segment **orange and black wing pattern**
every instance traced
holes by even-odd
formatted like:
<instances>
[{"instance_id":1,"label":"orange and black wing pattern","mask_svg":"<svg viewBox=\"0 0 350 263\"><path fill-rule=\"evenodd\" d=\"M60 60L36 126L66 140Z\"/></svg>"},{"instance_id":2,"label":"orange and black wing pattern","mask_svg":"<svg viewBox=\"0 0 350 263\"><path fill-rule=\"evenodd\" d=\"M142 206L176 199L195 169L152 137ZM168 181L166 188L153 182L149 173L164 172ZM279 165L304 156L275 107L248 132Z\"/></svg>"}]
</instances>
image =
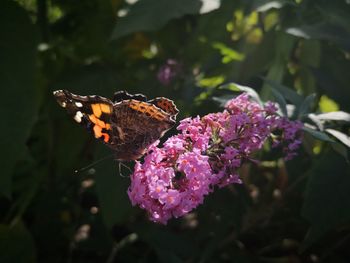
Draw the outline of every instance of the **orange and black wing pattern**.
<instances>
[{"instance_id":1,"label":"orange and black wing pattern","mask_svg":"<svg viewBox=\"0 0 350 263\"><path fill-rule=\"evenodd\" d=\"M116 159L121 160L136 160L144 154L149 146L164 135L164 133L175 125L178 111L173 101L162 97L147 101L147 97L142 94L130 94L125 91L119 91L114 94L113 102L106 98L99 96L81 96L73 94L65 90L58 90L53 93L60 106L66 109L76 122L85 127L98 139L100 139L106 144L114 150Z\"/></svg>"},{"instance_id":2,"label":"orange and black wing pattern","mask_svg":"<svg viewBox=\"0 0 350 263\"><path fill-rule=\"evenodd\" d=\"M173 101L164 97L158 97L156 98L148 101L148 102L153 104L162 110L167 113L175 120L176 116L177 115L179 111Z\"/></svg>"},{"instance_id":3,"label":"orange and black wing pattern","mask_svg":"<svg viewBox=\"0 0 350 263\"><path fill-rule=\"evenodd\" d=\"M66 109L68 113L72 116L75 121L83 126L93 134L95 138L103 140L104 143L108 144L111 142L112 136L111 116L113 113L113 106L112 102L108 99L100 96L82 96L76 95L65 90L58 90L53 93L56 99L60 106Z\"/></svg>"}]
</instances>

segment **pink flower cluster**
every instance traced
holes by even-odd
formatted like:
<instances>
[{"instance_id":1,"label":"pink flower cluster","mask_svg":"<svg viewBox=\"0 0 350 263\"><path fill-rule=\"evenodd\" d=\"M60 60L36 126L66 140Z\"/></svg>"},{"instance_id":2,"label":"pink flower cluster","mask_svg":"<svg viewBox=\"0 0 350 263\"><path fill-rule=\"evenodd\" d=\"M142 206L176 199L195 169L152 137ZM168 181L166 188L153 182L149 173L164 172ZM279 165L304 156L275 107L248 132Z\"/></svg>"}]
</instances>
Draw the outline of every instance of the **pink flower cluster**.
<instances>
[{"instance_id":1,"label":"pink flower cluster","mask_svg":"<svg viewBox=\"0 0 350 263\"><path fill-rule=\"evenodd\" d=\"M136 161L134 172L131 176L131 184L128 190L128 194L133 205L138 205L147 211L151 220L165 224L172 217L180 217L190 212L199 205L203 203L204 197L214 190L215 186L221 187L231 184L240 184L241 180L238 173L238 169L244 161L252 160L252 154L261 149L268 138L273 138L273 146L282 145L287 159L292 158L301 143L301 133L302 123L291 121L276 114L277 108L273 103L267 103L264 107L250 100L248 94L243 94L227 102L223 112L209 114L203 117L189 118L182 120L177 128L181 133L168 139L161 148L157 147L158 142L152 145L144 159L143 163Z\"/></svg>"}]
</instances>

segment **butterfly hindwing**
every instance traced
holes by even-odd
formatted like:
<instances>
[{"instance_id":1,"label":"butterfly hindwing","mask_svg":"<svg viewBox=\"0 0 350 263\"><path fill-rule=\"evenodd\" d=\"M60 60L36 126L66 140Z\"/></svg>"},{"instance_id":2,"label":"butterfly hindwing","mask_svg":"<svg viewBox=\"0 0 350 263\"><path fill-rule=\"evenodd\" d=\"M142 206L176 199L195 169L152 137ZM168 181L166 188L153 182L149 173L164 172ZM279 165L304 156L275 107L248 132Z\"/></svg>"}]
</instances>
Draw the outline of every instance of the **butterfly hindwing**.
<instances>
[{"instance_id":1,"label":"butterfly hindwing","mask_svg":"<svg viewBox=\"0 0 350 263\"><path fill-rule=\"evenodd\" d=\"M113 105L111 101L103 97L97 96L79 96L71 93L65 90L59 90L54 92L54 95L60 106L66 109L76 122L82 125L86 128L98 139L102 139L106 144L110 143L112 134L112 128L110 122L111 116L113 113Z\"/></svg>"},{"instance_id":2,"label":"butterfly hindwing","mask_svg":"<svg viewBox=\"0 0 350 263\"><path fill-rule=\"evenodd\" d=\"M173 101L163 97L158 97L156 98L148 101L148 102L153 104L168 114L174 119L178 113L179 111Z\"/></svg>"}]
</instances>

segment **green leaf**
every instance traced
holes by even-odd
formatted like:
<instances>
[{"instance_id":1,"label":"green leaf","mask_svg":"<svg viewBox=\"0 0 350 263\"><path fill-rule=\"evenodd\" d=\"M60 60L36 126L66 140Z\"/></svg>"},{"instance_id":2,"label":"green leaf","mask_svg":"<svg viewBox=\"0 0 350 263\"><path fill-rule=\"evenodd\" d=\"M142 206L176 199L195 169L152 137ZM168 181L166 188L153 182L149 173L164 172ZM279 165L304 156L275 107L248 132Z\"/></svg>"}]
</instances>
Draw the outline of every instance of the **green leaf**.
<instances>
[{"instance_id":1,"label":"green leaf","mask_svg":"<svg viewBox=\"0 0 350 263\"><path fill-rule=\"evenodd\" d=\"M303 243L302 249L306 249L330 230L350 220L350 171L349 166L344 159L340 158L334 153L330 153L325 155L318 161L311 174L306 191L306 196L302 211L302 215L309 221L311 226Z\"/></svg>"},{"instance_id":2,"label":"green leaf","mask_svg":"<svg viewBox=\"0 0 350 263\"><path fill-rule=\"evenodd\" d=\"M177 261L181 258L188 258L193 252L195 248L195 245L185 232L179 233L172 232L170 228L149 222L147 223L142 222L134 225L133 230L139 235L140 239L146 241L156 252L158 256L161 260L161 262L184 262L182 261ZM166 260L166 255L168 255L168 260Z\"/></svg>"},{"instance_id":3,"label":"green leaf","mask_svg":"<svg viewBox=\"0 0 350 263\"><path fill-rule=\"evenodd\" d=\"M343 145L343 144L336 142L334 143L331 144L331 145L334 151L341 155L347 163L349 163L348 152L348 148Z\"/></svg>"},{"instance_id":4,"label":"green leaf","mask_svg":"<svg viewBox=\"0 0 350 263\"><path fill-rule=\"evenodd\" d=\"M303 38L308 39L314 39L330 41L339 45L346 50L350 50L350 33L342 27L322 22L322 23L311 25L304 25L297 27L291 27L286 29L285 32L294 36Z\"/></svg>"},{"instance_id":5,"label":"green leaf","mask_svg":"<svg viewBox=\"0 0 350 263\"><path fill-rule=\"evenodd\" d=\"M268 70L266 77L267 79L271 79L277 82L277 83L281 83L285 74L287 68L286 66L289 60L291 52L293 52L294 42L295 44L296 39L285 33L280 31L278 31L276 35L275 44L275 53L273 58L271 58L272 62ZM260 93L262 98L266 100L270 98L270 91L268 87L264 84Z\"/></svg>"},{"instance_id":6,"label":"green leaf","mask_svg":"<svg viewBox=\"0 0 350 263\"><path fill-rule=\"evenodd\" d=\"M179 257L170 249L168 249L156 247L155 250L160 261L160 262L169 263L180 263L184 261Z\"/></svg>"},{"instance_id":7,"label":"green leaf","mask_svg":"<svg viewBox=\"0 0 350 263\"><path fill-rule=\"evenodd\" d=\"M309 113L309 112L315 101L316 95L317 94L311 94L305 98L298 111L298 117L299 119L303 117L305 114Z\"/></svg>"},{"instance_id":8,"label":"green leaf","mask_svg":"<svg viewBox=\"0 0 350 263\"><path fill-rule=\"evenodd\" d=\"M101 208L102 215L106 226L110 229L116 224L121 224L127 221L128 217L131 213L132 207L131 203L128 198L127 191L130 180L127 176L130 171L122 170L123 176L119 173L118 168L118 163L114 160L108 159L103 162L103 165L96 166L96 174L95 178L96 182L96 189L99 201ZM102 158L110 154L109 148L108 150L105 145L99 145L97 154L97 158Z\"/></svg>"},{"instance_id":9,"label":"green leaf","mask_svg":"<svg viewBox=\"0 0 350 263\"><path fill-rule=\"evenodd\" d=\"M315 138L319 140L329 142L333 142L331 143L335 142L335 141L331 139L328 135L323 132L312 129L308 127L305 127L304 125L303 130L311 135Z\"/></svg>"},{"instance_id":10,"label":"green leaf","mask_svg":"<svg viewBox=\"0 0 350 263\"><path fill-rule=\"evenodd\" d=\"M245 52L246 56L245 60L241 62L239 70L239 75L242 80L247 81L251 78L257 75L261 74L261 72L265 72L271 64L271 61L275 54L276 43L275 38L276 40L277 31L271 30L264 34L261 42L250 51L249 49Z\"/></svg>"},{"instance_id":11,"label":"green leaf","mask_svg":"<svg viewBox=\"0 0 350 263\"><path fill-rule=\"evenodd\" d=\"M258 94L255 90L249 87L241 85L234 83L228 83L230 84L226 84L219 87L221 89L226 89L237 92L237 91L241 91L245 92L252 98L261 105L262 105L262 102L259 95Z\"/></svg>"},{"instance_id":12,"label":"green leaf","mask_svg":"<svg viewBox=\"0 0 350 263\"><path fill-rule=\"evenodd\" d=\"M339 107L338 103L333 100L327 96L326 95L322 95L320 98L319 103L319 108L321 112L326 112L324 113L339 111Z\"/></svg>"},{"instance_id":13,"label":"green leaf","mask_svg":"<svg viewBox=\"0 0 350 263\"><path fill-rule=\"evenodd\" d=\"M315 68L319 67L320 63L321 55L321 45L320 41L316 40L303 40L299 51L300 62L303 66L307 66Z\"/></svg>"},{"instance_id":14,"label":"green leaf","mask_svg":"<svg viewBox=\"0 0 350 263\"><path fill-rule=\"evenodd\" d=\"M212 100L218 103L220 107L224 107L228 101L232 99L233 98L232 95L224 95L222 96L214 96L213 95Z\"/></svg>"},{"instance_id":15,"label":"green leaf","mask_svg":"<svg viewBox=\"0 0 350 263\"><path fill-rule=\"evenodd\" d=\"M286 106L287 104L284 98L281 93L277 90L273 88L271 88L273 94L276 100L279 105L284 116L288 116L287 110L287 106Z\"/></svg>"},{"instance_id":16,"label":"green leaf","mask_svg":"<svg viewBox=\"0 0 350 263\"><path fill-rule=\"evenodd\" d=\"M339 131L332 129L326 129L325 131L330 134L336 138L341 142L348 147L350 147L350 137L343 133Z\"/></svg>"},{"instance_id":17,"label":"green leaf","mask_svg":"<svg viewBox=\"0 0 350 263\"><path fill-rule=\"evenodd\" d=\"M317 118L317 115L313 113L311 113L307 115L307 118L311 120L313 123L314 124L317 126L317 129L323 131L324 129L324 122Z\"/></svg>"},{"instance_id":18,"label":"green leaf","mask_svg":"<svg viewBox=\"0 0 350 263\"><path fill-rule=\"evenodd\" d=\"M113 31L111 38L114 40L134 32L145 31L154 31L159 29L166 25L170 20L181 17L188 14L198 14L202 5L200 1L196 0L180 0L176 1L162 0L140 0L131 6L129 11L126 16L119 19Z\"/></svg>"},{"instance_id":19,"label":"green leaf","mask_svg":"<svg viewBox=\"0 0 350 263\"><path fill-rule=\"evenodd\" d=\"M10 197L11 193L11 177L12 171L16 162L24 153L25 142L28 138L33 125L37 119L38 103L38 95L35 80L37 72L36 65L37 49L37 32L26 12L13 1L6 0L0 2L0 30L2 37L0 44L0 74L2 97L3 99L1 104L0 113L3 125L0 131L0 136L2 139L0 143L1 152L0 159L5 161L2 165L2 173L0 179L0 193Z\"/></svg>"},{"instance_id":20,"label":"green leaf","mask_svg":"<svg viewBox=\"0 0 350 263\"><path fill-rule=\"evenodd\" d=\"M349 5L348 1L338 1L334 2L330 1L324 1L323 3L319 2L318 6L317 4L318 9L323 17L322 21L327 21L333 25L337 25L346 29L349 31L350 18L349 15Z\"/></svg>"},{"instance_id":21,"label":"green leaf","mask_svg":"<svg viewBox=\"0 0 350 263\"><path fill-rule=\"evenodd\" d=\"M288 4L289 5L295 5L295 3L289 0L277 0L273 1L269 0L256 0L254 3L253 8L255 11L260 12L265 12L271 9L279 9L283 7Z\"/></svg>"},{"instance_id":22,"label":"green leaf","mask_svg":"<svg viewBox=\"0 0 350 263\"><path fill-rule=\"evenodd\" d=\"M319 120L332 121L339 121L350 122L350 114L346 112L340 111L336 111L334 112L330 112L316 115L316 116Z\"/></svg>"},{"instance_id":23,"label":"green leaf","mask_svg":"<svg viewBox=\"0 0 350 263\"><path fill-rule=\"evenodd\" d=\"M309 69L312 68L319 68L321 59L321 41L312 39L310 40L300 40L300 46L298 49L298 57L300 61L300 65L296 67L291 65L290 70L295 71L297 77L294 83L296 89L304 94L311 94L317 92L316 80L312 73Z\"/></svg>"},{"instance_id":24,"label":"green leaf","mask_svg":"<svg viewBox=\"0 0 350 263\"><path fill-rule=\"evenodd\" d=\"M350 111L350 106L348 98L350 97L350 90L348 87L348 83L350 83L350 75L347 70L350 66L350 60L347 60L341 56L338 58L336 54L339 54L333 52L326 58L322 58L329 63L322 63L320 69L311 69L317 81L317 83L321 90L323 90L326 95L337 103L340 108L347 111ZM323 56L327 56L324 53Z\"/></svg>"},{"instance_id":25,"label":"green leaf","mask_svg":"<svg viewBox=\"0 0 350 263\"><path fill-rule=\"evenodd\" d=\"M277 82L266 78L262 78L269 86L279 91L283 96L285 98L295 105L298 106L302 103L303 99L304 98L295 91Z\"/></svg>"},{"instance_id":26,"label":"green leaf","mask_svg":"<svg viewBox=\"0 0 350 263\"><path fill-rule=\"evenodd\" d=\"M0 225L0 251L1 249L0 258L0 262L32 263L36 262L35 248L34 241L29 231L25 227L21 221L12 226L6 225Z\"/></svg>"},{"instance_id":27,"label":"green leaf","mask_svg":"<svg viewBox=\"0 0 350 263\"><path fill-rule=\"evenodd\" d=\"M199 13L201 14L205 14L211 12L220 8L221 4L221 0L201 0L202 4Z\"/></svg>"},{"instance_id":28,"label":"green leaf","mask_svg":"<svg viewBox=\"0 0 350 263\"><path fill-rule=\"evenodd\" d=\"M198 81L198 86L203 87L211 88L216 87L221 84L225 81L225 77L222 75L217 75L219 76L205 77L203 78Z\"/></svg>"},{"instance_id":29,"label":"green leaf","mask_svg":"<svg viewBox=\"0 0 350 263\"><path fill-rule=\"evenodd\" d=\"M224 44L225 43L215 42L217 43L213 43L213 48L219 50L221 55L223 56L222 61L223 64L226 64L233 61L242 61L245 57L245 55L241 53L240 53Z\"/></svg>"}]
</instances>

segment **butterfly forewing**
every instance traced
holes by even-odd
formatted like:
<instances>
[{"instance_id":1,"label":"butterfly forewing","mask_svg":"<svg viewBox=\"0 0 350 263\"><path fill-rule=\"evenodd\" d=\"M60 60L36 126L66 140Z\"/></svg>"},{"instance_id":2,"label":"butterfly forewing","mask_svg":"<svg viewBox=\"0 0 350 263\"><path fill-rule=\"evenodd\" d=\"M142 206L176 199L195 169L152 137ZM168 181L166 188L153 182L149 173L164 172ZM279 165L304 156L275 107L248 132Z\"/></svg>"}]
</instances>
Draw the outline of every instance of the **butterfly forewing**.
<instances>
[{"instance_id":1,"label":"butterfly forewing","mask_svg":"<svg viewBox=\"0 0 350 263\"><path fill-rule=\"evenodd\" d=\"M175 105L171 100L164 98L158 98L148 101L145 95L139 94L132 95L124 91L119 91L114 94L114 103L106 98L98 96L82 96L76 95L64 90L54 91L55 98L61 106L66 109L76 122L84 126L94 134L95 138L102 139L105 144L112 148L115 152L116 159L121 160L135 160L141 157L145 152L147 147L158 139L175 124L175 118L178 111Z\"/></svg>"},{"instance_id":2,"label":"butterfly forewing","mask_svg":"<svg viewBox=\"0 0 350 263\"><path fill-rule=\"evenodd\" d=\"M115 92L113 98L113 102L116 103L126 100L135 99L133 100L143 101L147 101L147 97L145 95L141 94L129 94L128 92L124 91L117 91L119 92Z\"/></svg>"},{"instance_id":3,"label":"butterfly forewing","mask_svg":"<svg viewBox=\"0 0 350 263\"><path fill-rule=\"evenodd\" d=\"M72 116L75 121L80 124L87 128L97 139L102 139L104 143L109 144L111 140L112 132L112 128L110 124L111 116L113 113L113 105L111 101L103 97L97 96L82 96L76 95L64 90L60 90L53 92L56 99L61 106L66 109L68 113Z\"/></svg>"}]
</instances>

